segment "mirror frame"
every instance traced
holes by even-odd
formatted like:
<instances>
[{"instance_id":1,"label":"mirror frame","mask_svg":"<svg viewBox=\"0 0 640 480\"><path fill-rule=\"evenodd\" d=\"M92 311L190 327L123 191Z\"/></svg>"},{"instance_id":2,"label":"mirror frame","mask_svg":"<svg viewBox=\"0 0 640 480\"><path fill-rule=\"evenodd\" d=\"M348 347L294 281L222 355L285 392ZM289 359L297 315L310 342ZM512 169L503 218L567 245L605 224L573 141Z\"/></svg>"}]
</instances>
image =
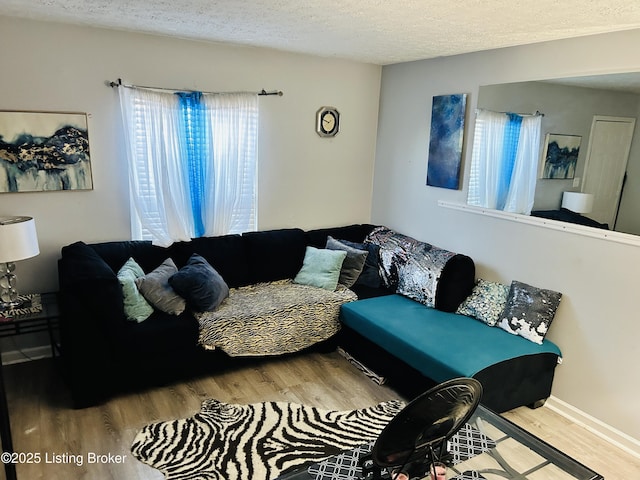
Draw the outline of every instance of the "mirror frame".
<instances>
[{"instance_id":1,"label":"mirror frame","mask_svg":"<svg viewBox=\"0 0 640 480\"><path fill-rule=\"evenodd\" d=\"M525 224L579 235L634 246L640 246L640 236L636 235L591 227L532 216L473 206L461 203L439 200L438 206L474 214L492 217L522 224Z\"/></svg>"}]
</instances>

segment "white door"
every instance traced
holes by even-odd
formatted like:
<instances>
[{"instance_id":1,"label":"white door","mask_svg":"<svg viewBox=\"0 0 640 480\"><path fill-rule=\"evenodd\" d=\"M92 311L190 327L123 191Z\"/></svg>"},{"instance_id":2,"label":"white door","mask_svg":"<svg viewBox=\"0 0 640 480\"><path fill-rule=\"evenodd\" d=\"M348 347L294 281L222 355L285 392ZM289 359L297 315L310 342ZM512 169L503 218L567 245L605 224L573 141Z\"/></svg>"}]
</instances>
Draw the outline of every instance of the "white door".
<instances>
[{"instance_id":1,"label":"white door","mask_svg":"<svg viewBox=\"0 0 640 480\"><path fill-rule=\"evenodd\" d=\"M635 125L635 118L594 116L590 135L585 168L584 181L582 192L594 194L593 210L587 216L599 222L608 224L611 230L614 226Z\"/></svg>"}]
</instances>

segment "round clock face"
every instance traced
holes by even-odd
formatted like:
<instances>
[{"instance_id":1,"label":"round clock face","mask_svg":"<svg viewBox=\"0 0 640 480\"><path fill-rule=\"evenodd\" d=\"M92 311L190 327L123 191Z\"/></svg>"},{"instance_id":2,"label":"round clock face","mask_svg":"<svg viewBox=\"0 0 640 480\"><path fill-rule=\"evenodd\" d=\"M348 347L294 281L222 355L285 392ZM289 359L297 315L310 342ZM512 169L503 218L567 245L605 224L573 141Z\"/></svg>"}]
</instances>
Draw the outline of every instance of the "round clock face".
<instances>
[{"instance_id":1,"label":"round clock face","mask_svg":"<svg viewBox=\"0 0 640 480\"><path fill-rule=\"evenodd\" d=\"M322 107L317 113L316 131L321 136L333 136L337 134L339 130L339 113L334 107Z\"/></svg>"}]
</instances>

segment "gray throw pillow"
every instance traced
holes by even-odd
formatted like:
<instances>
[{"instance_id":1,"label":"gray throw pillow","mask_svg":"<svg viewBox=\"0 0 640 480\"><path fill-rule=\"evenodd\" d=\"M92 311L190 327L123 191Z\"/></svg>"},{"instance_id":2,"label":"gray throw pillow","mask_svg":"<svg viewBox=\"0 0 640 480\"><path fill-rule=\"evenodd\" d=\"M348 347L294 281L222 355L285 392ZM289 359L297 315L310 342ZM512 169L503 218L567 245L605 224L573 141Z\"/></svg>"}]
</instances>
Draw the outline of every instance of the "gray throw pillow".
<instances>
[{"instance_id":1,"label":"gray throw pillow","mask_svg":"<svg viewBox=\"0 0 640 480\"><path fill-rule=\"evenodd\" d=\"M186 301L176 293L169 283L169 278L179 271L171 258L168 258L158 267L146 275L135 280L136 285L146 300L157 309L172 315L179 315L186 309Z\"/></svg>"},{"instance_id":2,"label":"gray throw pillow","mask_svg":"<svg viewBox=\"0 0 640 480\"><path fill-rule=\"evenodd\" d=\"M562 294L554 291L539 288L514 280L511 285L505 309L500 316L499 327L510 333L521 336L537 344L541 344L550 326L560 302Z\"/></svg>"},{"instance_id":3,"label":"gray throw pillow","mask_svg":"<svg viewBox=\"0 0 640 480\"><path fill-rule=\"evenodd\" d=\"M367 251L354 248L330 236L329 235L326 244L326 248L330 250L341 250L347 253L342 265L339 278L338 283L349 288L355 284L364 268L368 253Z\"/></svg>"},{"instance_id":4,"label":"gray throw pillow","mask_svg":"<svg viewBox=\"0 0 640 480\"><path fill-rule=\"evenodd\" d=\"M217 271L201 256L197 254L193 254L190 258L187 264L169 278L169 284L172 286L176 293L185 299L187 306L197 312L211 311L216 309L229 294L229 287Z\"/></svg>"}]
</instances>

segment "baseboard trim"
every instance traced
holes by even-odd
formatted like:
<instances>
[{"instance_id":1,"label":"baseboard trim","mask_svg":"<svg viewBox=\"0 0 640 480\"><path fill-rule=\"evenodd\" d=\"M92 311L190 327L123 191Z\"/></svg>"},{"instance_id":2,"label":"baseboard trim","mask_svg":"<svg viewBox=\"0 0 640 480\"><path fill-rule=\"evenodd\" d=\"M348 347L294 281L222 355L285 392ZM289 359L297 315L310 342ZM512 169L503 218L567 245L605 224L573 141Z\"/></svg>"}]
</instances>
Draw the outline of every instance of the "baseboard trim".
<instances>
[{"instance_id":1,"label":"baseboard trim","mask_svg":"<svg viewBox=\"0 0 640 480\"><path fill-rule=\"evenodd\" d=\"M2 352L1 359L3 365L7 365L20 363L47 358L52 356L51 347L49 346L37 346L39 347L24 348L24 349Z\"/></svg>"},{"instance_id":2,"label":"baseboard trim","mask_svg":"<svg viewBox=\"0 0 640 480\"><path fill-rule=\"evenodd\" d=\"M640 440L634 438L620 431L554 396L550 396L544 406L550 409L562 416L579 425L611 444L616 446L633 456L640 459Z\"/></svg>"}]
</instances>

